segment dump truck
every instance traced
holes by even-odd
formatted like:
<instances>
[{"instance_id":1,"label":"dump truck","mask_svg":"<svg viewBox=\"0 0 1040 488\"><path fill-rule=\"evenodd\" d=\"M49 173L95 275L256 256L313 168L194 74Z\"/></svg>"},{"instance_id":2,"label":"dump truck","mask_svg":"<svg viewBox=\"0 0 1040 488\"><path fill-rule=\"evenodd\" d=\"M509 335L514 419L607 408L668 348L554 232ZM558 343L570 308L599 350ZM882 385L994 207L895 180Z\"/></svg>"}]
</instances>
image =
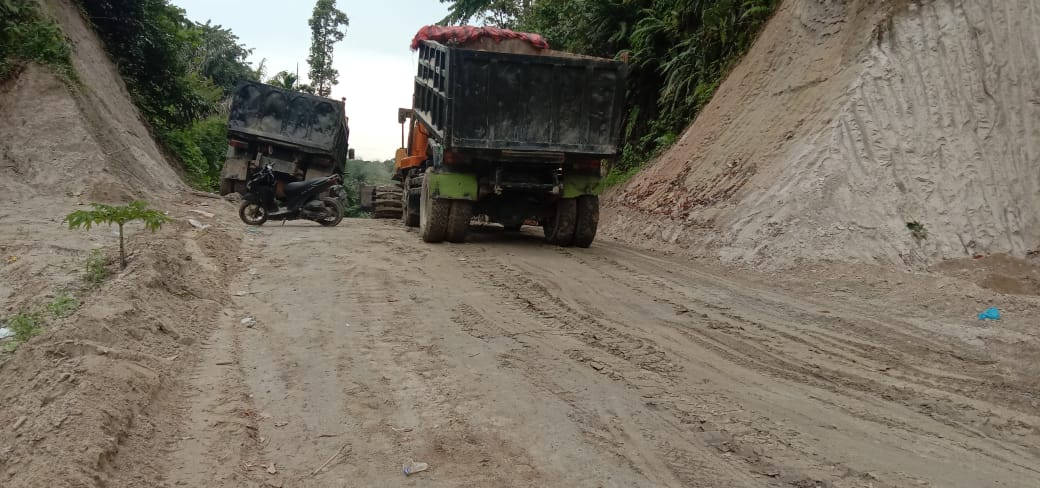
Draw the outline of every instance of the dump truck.
<instances>
[{"instance_id":1,"label":"dump truck","mask_svg":"<svg viewBox=\"0 0 1040 488\"><path fill-rule=\"evenodd\" d=\"M234 89L229 117L228 149L220 180L220 193L224 195L236 192L243 194L252 169L270 164L278 178L279 190L286 183L343 173L346 159L353 158L353 150L348 147L349 131L344 102L277 87L253 81L242 81Z\"/></svg>"},{"instance_id":2,"label":"dump truck","mask_svg":"<svg viewBox=\"0 0 1040 488\"><path fill-rule=\"evenodd\" d=\"M417 41L418 67L414 81L413 108L398 110L398 120L402 125L402 145L395 157L395 178L403 185L403 219L406 225L419 228L420 237L426 242L465 241L471 219L476 216L515 231L527 222L536 222L543 227L546 241L561 246L589 247L595 238L599 217L599 200L605 170L618 158L626 88L626 65L622 62L534 48L517 39L499 40L484 37L466 45L452 45L433 40Z\"/></svg>"}]
</instances>

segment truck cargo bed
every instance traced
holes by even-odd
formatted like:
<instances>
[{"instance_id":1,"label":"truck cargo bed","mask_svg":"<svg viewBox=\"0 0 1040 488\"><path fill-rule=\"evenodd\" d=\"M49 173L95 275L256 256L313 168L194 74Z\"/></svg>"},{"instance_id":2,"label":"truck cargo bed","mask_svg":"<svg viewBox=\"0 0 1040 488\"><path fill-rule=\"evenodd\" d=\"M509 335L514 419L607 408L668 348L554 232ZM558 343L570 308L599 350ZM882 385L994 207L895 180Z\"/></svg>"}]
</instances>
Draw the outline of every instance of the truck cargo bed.
<instances>
[{"instance_id":1,"label":"truck cargo bed","mask_svg":"<svg viewBox=\"0 0 1040 488\"><path fill-rule=\"evenodd\" d=\"M419 48L419 64L415 84L415 114L429 129L433 138L450 150L478 149L576 153L607 156L616 155L624 111L626 67L623 63L604 59L555 53L532 55L473 50L446 46L434 41L423 41Z\"/></svg>"},{"instance_id":2,"label":"truck cargo bed","mask_svg":"<svg viewBox=\"0 0 1040 488\"><path fill-rule=\"evenodd\" d=\"M260 140L293 147L304 152L326 155L336 161L346 160L348 148L348 137L343 102L251 81L244 81L237 86L234 92L231 111L229 115L229 135L249 140Z\"/></svg>"}]
</instances>

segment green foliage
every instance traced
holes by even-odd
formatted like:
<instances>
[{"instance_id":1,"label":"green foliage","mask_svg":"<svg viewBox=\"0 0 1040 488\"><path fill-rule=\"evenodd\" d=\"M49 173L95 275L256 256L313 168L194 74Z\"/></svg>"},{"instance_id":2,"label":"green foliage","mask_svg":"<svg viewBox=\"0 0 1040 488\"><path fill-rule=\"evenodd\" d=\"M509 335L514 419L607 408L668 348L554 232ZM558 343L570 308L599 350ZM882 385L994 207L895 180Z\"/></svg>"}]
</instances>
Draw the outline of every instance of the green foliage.
<instances>
[{"instance_id":1,"label":"green foliage","mask_svg":"<svg viewBox=\"0 0 1040 488\"><path fill-rule=\"evenodd\" d=\"M58 319L68 317L79 307L79 301L65 292L61 292L50 302L43 307L36 307L30 311L17 313L4 321L2 325L12 331L14 335L2 345L0 352L9 353L14 351L23 343L42 333L44 323L47 318Z\"/></svg>"},{"instance_id":2,"label":"green foliage","mask_svg":"<svg viewBox=\"0 0 1040 488\"><path fill-rule=\"evenodd\" d=\"M76 298L64 292L61 292L56 296L54 300L46 305L47 311L55 318L63 318L67 317L79 307L79 303Z\"/></svg>"},{"instance_id":3,"label":"green foliage","mask_svg":"<svg viewBox=\"0 0 1040 488\"><path fill-rule=\"evenodd\" d=\"M30 61L49 66L67 81L73 81L77 79L71 63L71 47L59 27L40 13L37 2L30 0L0 0L0 82L10 76L19 63Z\"/></svg>"},{"instance_id":4,"label":"green foliage","mask_svg":"<svg viewBox=\"0 0 1040 488\"><path fill-rule=\"evenodd\" d=\"M203 24L189 21L183 11L166 0L79 0L80 4L116 62L136 103L161 141L184 165L190 183L201 189L213 189L218 178L226 146L226 135L222 134L218 145L216 134L222 120L223 101L241 79L259 80L265 68L263 62L255 70L245 60L251 53L229 29L207 22Z\"/></svg>"},{"instance_id":5,"label":"green foliage","mask_svg":"<svg viewBox=\"0 0 1040 488\"><path fill-rule=\"evenodd\" d=\"M195 73L208 80L221 89L224 95L230 94L236 84L242 79L257 79L259 74L250 67L246 60L253 51L239 43L239 39L231 30L207 21L205 24L197 23L186 31L185 51L187 58L189 72Z\"/></svg>"},{"instance_id":6,"label":"green foliage","mask_svg":"<svg viewBox=\"0 0 1040 488\"><path fill-rule=\"evenodd\" d=\"M103 252L99 249L91 249L85 262L85 271L84 280L90 284L96 286L101 284L107 276L107 261Z\"/></svg>"},{"instance_id":7,"label":"green foliage","mask_svg":"<svg viewBox=\"0 0 1040 488\"><path fill-rule=\"evenodd\" d=\"M9 353L14 351L23 343L40 334L42 331L41 325L42 321L42 317L40 313L36 311L29 312L20 312L8 318L2 325L12 331L14 335L4 343L0 352Z\"/></svg>"},{"instance_id":8,"label":"green foliage","mask_svg":"<svg viewBox=\"0 0 1040 488\"><path fill-rule=\"evenodd\" d=\"M171 221L165 214L157 210L147 208L148 204L142 201L135 201L119 207L96 203L92 203L93 210L88 211L82 210L70 213L64 220L68 225L70 229L84 228L88 230L95 224L115 224L122 226L127 223L140 220L144 223L146 228L153 232L159 229L163 224Z\"/></svg>"},{"instance_id":9,"label":"green foliage","mask_svg":"<svg viewBox=\"0 0 1040 488\"><path fill-rule=\"evenodd\" d=\"M299 81L297 76L295 73L291 73L287 71L282 71L277 73L271 78L266 81L266 83L281 88L289 90L295 90Z\"/></svg>"},{"instance_id":10,"label":"green foliage","mask_svg":"<svg viewBox=\"0 0 1040 488\"><path fill-rule=\"evenodd\" d=\"M153 232L161 228L162 224L172 221L163 212L147 208L147 203L142 201L135 201L126 205L120 206L112 206L96 203L92 203L93 210L88 211L82 210L70 213L63 222L67 223L70 229L83 228L88 230L95 224L117 224L119 229L121 263L123 268L127 267L124 238L124 224L134 221L142 221L147 229Z\"/></svg>"},{"instance_id":11,"label":"green foliage","mask_svg":"<svg viewBox=\"0 0 1040 488\"><path fill-rule=\"evenodd\" d=\"M910 231L913 238L918 241L926 240L928 236L928 232L925 226L921 223L917 221L910 222L906 222L906 226Z\"/></svg>"},{"instance_id":12,"label":"green foliage","mask_svg":"<svg viewBox=\"0 0 1040 488\"><path fill-rule=\"evenodd\" d=\"M507 28L515 27L517 23L530 9L533 0L441 0L441 3L450 3L449 14L439 22L446 25L461 25L469 23L473 19L477 20L479 24Z\"/></svg>"},{"instance_id":13,"label":"green foliage","mask_svg":"<svg viewBox=\"0 0 1040 488\"><path fill-rule=\"evenodd\" d=\"M516 25L519 29L544 34L555 49L626 60L630 67L628 102L629 118L625 127L625 149L611 181L618 181L672 144L709 101L728 71L748 49L764 23L779 4L779 0L539 0L520 15ZM494 3L484 0L452 0L452 11L469 12L474 5L488 5Z\"/></svg>"},{"instance_id":14,"label":"green foliage","mask_svg":"<svg viewBox=\"0 0 1040 488\"><path fill-rule=\"evenodd\" d=\"M309 22L312 32L312 42L310 54L307 61L310 66L309 78L315 94L322 96L329 96L333 85L338 84L338 71L333 66L334 45L345 37L346 29L349 25L349 20L345 13L336 8L335 0L317 0Z\"/></svg>"},{"instance_id":15,"label":"green foliage","mask_svg":"<svg viewBox=\"0 0 1040 488\"><path fill-rule=\"evenodd\" d=\"M395 184L392 179L394 160L387 160L382 162L358 160L348 160L345 165L343 177L343 184L347 199L343 203L345 216L351 218L360 218L369 217L368 213L361 210L360 187L364 185L388 185Z\"/></svg>"},{"instance_id":16,"label":"green foliage","mask_svg":"<svg viewBox=\"0 0 1040 488\"><path fill-rule=\"evenodd\" d=\"M641 168L637 165L632 165L626 169L612 168L604 180L604 184L609 187L615 186L623 184L632 178Z\"/></svg>"},{"instance_id":17,"label":"green foliage","mask_svg":"<svg viewBox=\"0 0 1040 488\"><path fill-rule=\"evenodd\" d=\"M164 138L168 147L180 157L190 184L200 189L215 190L219 184L219 176L227 150L227 117L217 115L195 122L187 128L172 130L166 133Z\"/></svg>"}]
</instances>

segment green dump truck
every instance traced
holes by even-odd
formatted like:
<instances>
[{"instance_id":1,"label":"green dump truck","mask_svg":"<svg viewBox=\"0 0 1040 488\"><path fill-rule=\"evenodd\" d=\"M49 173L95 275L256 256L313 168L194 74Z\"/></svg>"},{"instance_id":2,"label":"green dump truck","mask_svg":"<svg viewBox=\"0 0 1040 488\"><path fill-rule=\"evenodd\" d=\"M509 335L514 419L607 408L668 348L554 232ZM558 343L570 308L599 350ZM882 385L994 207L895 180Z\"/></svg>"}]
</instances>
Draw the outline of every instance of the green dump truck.
<instances>
[{"instance_id":1,"label":"green dump truck","mask_svg":"<svg viewBox=\"0 0 1040 488\"><path fill-rule=\"evenodd\" d=\"M395 176L405 189L403 218L407 225L419 227L422 240L464 242L472 216L482 216L509 229L519 229L525 222L536 221L543 227L547 241L562 246L588 247L596 236L603 171L618 155L626 86L626 66L621 62L546 50L526 53L502 43L503 50L467 49L426 39L418 45L418 72L414 82L413 108L399 110L399 120L406 125L407 147L398 151Z\"/></svg>"}]
</instances>

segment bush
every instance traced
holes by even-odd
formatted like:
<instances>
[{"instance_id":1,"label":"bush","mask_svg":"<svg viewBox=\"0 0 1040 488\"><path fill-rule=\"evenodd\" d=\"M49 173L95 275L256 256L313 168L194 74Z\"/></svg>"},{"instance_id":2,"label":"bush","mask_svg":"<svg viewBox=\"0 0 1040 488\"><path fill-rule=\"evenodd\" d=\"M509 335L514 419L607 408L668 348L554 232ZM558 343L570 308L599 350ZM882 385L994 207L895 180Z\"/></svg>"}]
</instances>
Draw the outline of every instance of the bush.
<instances>
[{"instance_id":1,"label":"bush","mask_svg":"<svg viewBox=\"0 0 1040 488\"><path fill-rule=\"evenodd\" d=\"M164 134L164 140L168 148L176 154L183 164L190 184L201 190L216 190L219 184L219 177L227 149L227 119L222 116L214 116L194 123L188 128L169 131Z\"/></svg>"},{"instance_id":2,"label":"bush","mask_svg":"<svg viewBox=\"0 0 1040 488\"><path fill-rule=\"evenodd\" d=\"M7 319L4 325L12 331L14 335L11 339L3 344L2 352L12 352L17 349L20 344L29 340L42 332L40 325L41 317L38 312L21 312Z\"/></svg>"},{"instance_id":3,"label":"bush","mask_svg":"<svg viewBox=\"0 0 1040 488\"><path fill-rule=\"evenodd\" d=\"M0 80L6 79L20 62L36 62L50 67L67 81L75 81L76 77L71 64L71 48L60 28L52 21L42 16L35 1L25 0L0 0Z\"/></svg>"},{"instance_id":4,"label":"bush","mask_svg":"<svg viewBox=\"0 0 1040 488\"><path fill-rule=\"evenodd\" d=\"M68 316L79 307L79 303L77 299L70 295L64 292L58 294L56 298L46 306L46 308L53 318L64 318Z\"/></svg>"}]
</instances>

